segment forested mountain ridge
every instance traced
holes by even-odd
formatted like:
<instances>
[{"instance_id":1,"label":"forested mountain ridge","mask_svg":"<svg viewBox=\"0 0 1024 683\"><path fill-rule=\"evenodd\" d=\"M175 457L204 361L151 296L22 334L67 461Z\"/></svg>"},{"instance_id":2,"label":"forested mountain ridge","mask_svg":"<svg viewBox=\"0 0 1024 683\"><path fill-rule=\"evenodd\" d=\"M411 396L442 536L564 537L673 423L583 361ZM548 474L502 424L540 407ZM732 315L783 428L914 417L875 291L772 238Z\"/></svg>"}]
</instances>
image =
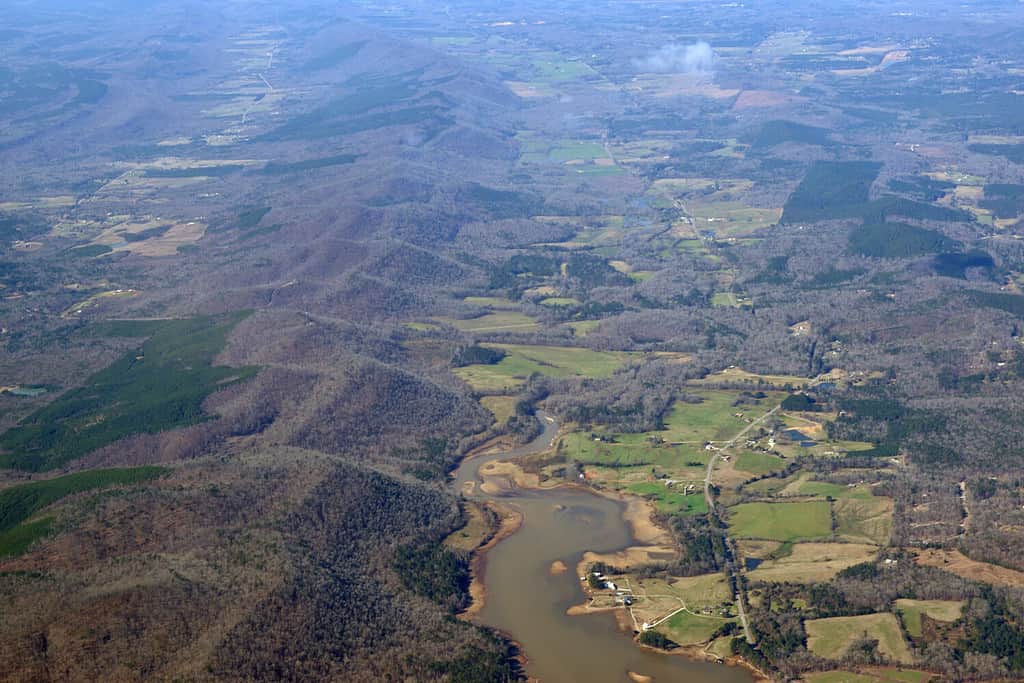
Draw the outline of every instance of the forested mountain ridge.
<instances>
[{"instance_id":1,"label":"forested mountain ridge","mask_svg":"<svg viewBox=\"0 0 1024 683\"><path fill-rule=\"evenodd\" d=\"M510 642L457 614L467 606L470 553L449 535L495 522L449 487L448 476L468 451L495 436L521 443L538 433L538 406L563 420L557 445L527 466L531 475L648 501L655 523L671 532L674 560L616 569L663 588L729 575L719 609L736 624L735 594L748 605L753 645L718 623L666 621L656 641L744 659L775 679L884 681L899 666L923 680L1015 680L1024 669L1022 414L1014 399L1023 385L1024 167L1017 4L839 3L827 8L721 6L710 3L450 3L443 8L408 3L148 3L14 2L0 45L0 521L0 585L4 597L0 679L501 681L519 675Z\"/></svg>"}]
</instances>

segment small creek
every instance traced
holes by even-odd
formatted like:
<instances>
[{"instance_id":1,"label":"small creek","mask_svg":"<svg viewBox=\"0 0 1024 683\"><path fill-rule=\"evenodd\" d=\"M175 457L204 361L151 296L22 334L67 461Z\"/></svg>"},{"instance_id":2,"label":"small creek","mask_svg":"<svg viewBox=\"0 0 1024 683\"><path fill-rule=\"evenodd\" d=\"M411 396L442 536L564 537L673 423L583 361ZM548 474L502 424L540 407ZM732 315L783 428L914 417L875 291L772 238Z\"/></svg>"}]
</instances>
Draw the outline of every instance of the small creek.
<instances>
[{"instance_id":1,"label":"small creek","mask_svg":"<svg viewBox=\"0 0 1024 683\"><path fill-rule=\"evenodd\" d=\"M629 683L629 671L652 677L655 683L674 681L698 683L751 683L753 677L743 669L660 654L641 649L619 629L614 614L604 613L569 617L565 610L586 600L575 569L585 551L612 552L636 544L629 526L623 518L623 504L582 489L564 487L544 490L515 490L490 497L479 490L478 469L489 462L526 456L548 449L557 435L559 425L546 413L538 413L546 431L530 444L499 453L466 460L456 473L455 484L460 491L467 482L478 482L471 496L479 500L494 500L523 514L522 528L488 551L484 580L487 596L478 621L506 633L520 643L528 660L525 673L545 683ZM568 572L552 576L551 564L559 560L568 565Z\"/></svg>"}]
</instances>

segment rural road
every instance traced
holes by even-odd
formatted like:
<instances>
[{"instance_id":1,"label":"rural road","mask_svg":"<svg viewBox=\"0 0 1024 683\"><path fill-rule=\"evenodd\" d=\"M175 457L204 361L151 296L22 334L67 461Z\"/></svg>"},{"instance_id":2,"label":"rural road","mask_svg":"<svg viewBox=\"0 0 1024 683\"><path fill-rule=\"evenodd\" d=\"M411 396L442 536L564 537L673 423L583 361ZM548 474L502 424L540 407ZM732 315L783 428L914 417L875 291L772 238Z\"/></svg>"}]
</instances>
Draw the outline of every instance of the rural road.
<instances>
[{"instance_id":1,"label":"rural road","mask_svg":"<svg viewBox=\"0 0 1024 683\"><path fill-rule=\"evenodd\" d=\"M704 482L704 493L709 512L717 517L717 513L711 491L713 472L715 464L723 452L733 447L737 441L744 437L751 429L779 411L782 406L776 406L771 410L747 425L730 440L721 447L716 449L709 461ZM739 618L742 625L747 642L752 645L757 642L750 628L746 614L744 597L740 582L739 571L734 561L729 564L729 571L737 588L737 592L735 596Z\"/></svg>"}]
</instances>

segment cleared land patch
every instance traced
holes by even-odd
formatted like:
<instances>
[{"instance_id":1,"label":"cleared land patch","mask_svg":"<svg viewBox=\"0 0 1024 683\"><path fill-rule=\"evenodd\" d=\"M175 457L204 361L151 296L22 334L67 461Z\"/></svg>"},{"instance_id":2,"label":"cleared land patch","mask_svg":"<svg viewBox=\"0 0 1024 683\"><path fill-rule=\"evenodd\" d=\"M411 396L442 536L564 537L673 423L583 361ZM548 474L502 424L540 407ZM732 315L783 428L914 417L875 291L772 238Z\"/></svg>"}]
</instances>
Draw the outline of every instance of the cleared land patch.
<instances>
[{"instance_id":1,"label":"cleared land patch","mask_svg":"<svg viewBox=\"0 0 1024 683\"><path fill-rule=\"evenodd\" d=\"M891 498L877 497L863 497L855 494L848 497L840 498L833 504L837 525L837 533L841 538L854 542L867 542L883 545L887 544L891 535L894 504Z\"/></svg>"},{"instance_id":2,"label":"cleared land patch","mask_svg":"<svg viewBox=\"0 0 1024 683\"><path fill-rule=\"evenodd\" d=\"M927 549L916 551L916 560L918 564L940 568L958 575L970 580L997 585L1019 587L1024 586L1024 572L1017 571L989 563L972 560L956 550Z\"/></svg>"},{"instance_id":3,"label":"cleared land patch","mask_svg":"<svg viewBox=\"0 0 1024 683\"><path fill-rule=\"evenodd\" d=\"M747 420L752 420L765 414L775 405L770 400L763 400L758 404L746 405L739 407L732 405L738 397L738 393L729 391L710 391L704 390L693 394L700 402L677 401L672 410L665 419L665 429L658 433L669 442L685 442L702 444L707 441L721 441L730 439L748 424Z\"/></svg>"},{"instance_id":4,"label":"cleared land patch","mask_svg":"<svg viewBox=\"0 0 1024 683\"><path fill-rule=\"evenodd\" d=\"M538 323L532 318L522 313L513 311L500 311L490 313L474 318L464 319L438 318L439 321L449 324L462 331L469 332L512 331L531 331L538 328Z\"/></svg>"},{"instance_id":5,"label":"cleared land patch","mask_svg":"<svg viewBox=\"0 0 1024 683\"><path fill-rule=\"evenodd\" d=\"M792 551L788 556L766 561L748 574L751 580L757 581L810 583L830 580L841 570L854 565L869 561L874 558L878 550L877 546L860 544L822 543L799 543L792 546Z\"/></svg>"},{"instance_id":6,"label":"cleared land patch","mask_svg":"<svg viewBox=\"0 0 1024 683\"><path fill-rule=\"evenodd\" d=\"M732 535L741 538L751 538L784 541L794 541L804 539L828 538L831 534L831 516L829 503L824 501L807 501L788 503L745 503L729 508L729 524Z\"/></svg>"},{"instance_id":7,"label":"cleared land patch","mask_svg":"<svg viewBox=\"0 0 1024 683\"><path fill-rule=\"evenodd\" d=\"M896 610L901 614L904 625L907 631L911 636L918 637L922 636L922 616L926 616L934 620L948 623L955 621L961 617L964 605L964 601L923 600L899 599L895 601Z\"/></svg>"},{"instance_id":8,"label":"cleared land patch","mask_svg":"<svg viewBox=\"0 0 1024 683\"><path fill-rule=\"evenodd\" d=\"M879 651L888 658L899 663L911 663L913 658L894 615L890 613L878 613L868 615L810 620L804 623L808 636L808 649L814 654L829 659L839 659L844 656L851 644L864 636L877 640Z\"/></svg>"},{"instance_id":9,"label":"cleared land patch","mask_svg":"<svg viewBox=\"0 0 1024 683\"><path fill-rule=\"evenodd\" d=\"M534 373L555 377L581 376L595 378L608 377L624 365L630 356L622 352L601 352L583 348L497 344L484 344L483 346L502 350L507 355L499 362L492 365L472 365L452 371L478 391L502 390L520 386Z\"/></svg>"}]
</instances>

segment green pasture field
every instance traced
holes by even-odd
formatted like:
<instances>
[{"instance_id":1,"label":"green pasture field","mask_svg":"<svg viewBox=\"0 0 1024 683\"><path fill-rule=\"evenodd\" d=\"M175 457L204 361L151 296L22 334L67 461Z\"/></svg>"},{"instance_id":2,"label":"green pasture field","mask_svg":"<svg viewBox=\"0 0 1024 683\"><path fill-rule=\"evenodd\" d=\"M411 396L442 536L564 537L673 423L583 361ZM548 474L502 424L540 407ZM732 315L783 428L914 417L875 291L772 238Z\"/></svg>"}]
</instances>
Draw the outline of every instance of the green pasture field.
<instances>
[{"instance_id":1,"label":"green pasture field","mask_svg":"<svg viewBox=\"0 0 1024 683\"><path fill-rule=\"evenodd\" d=\"M734 465L735 469L750 473L754 475L765 475L786 469L788 463L776 456L748 451L744 451L736 456Z\"/></svg>"},{"instance_id":2,"label":"green pasture field","mask_svg":"<svg viewBox=\"0 0 1024 683\"><path fill-rule=\"evenodd\" d=\"M474 318L465 319L437 318L440 322L449 324L462 331L469 332L514 331L529 331L537 328L538 324L534 319L522 313L514 311L496 311Z\"/></svg>"},{"instance_id":3,"label":"green pasture field","mask_svg":"<svg viewBox=\"0 0 1024 683\"><path fill-rule=\"evenodd\" d=\"M795 543L784 548L780 547L770 554L776 559L769 559L748 574L752 581L811 583L831 580L840 571L854 565L873 560L879 547L872 545L845 543Z\"/></svg>"},{"instance_id":4,"label":"green pasture field","mask_svg":"<svg viewBox=\"0 0 1024 683\"><path fill-rule=\"evenodd\" d=\"M938 621L949 623L955 621L961 617L964 605L963 601L897 599L895 603L896 610L900 613L905 627L908 633L915 638L922 637L922 616L927 616Z\"/></svg>"},{"instance_id":5,"label":"green pasture field","mask_svg":"<svg viewBox=\"0 0 1024 683\"><path fill-rule=\"evenodd\" d=\"M730 508L729 523L731 534L738 538L752 538L785 541L791 541L827 538L832 535L830 504L825 501L804 501L787 503L744 503Z\"/></svg>"},{"instance_id":6,"label":"green pasture field","mask_svg":"<svg viewBox=\"0 0 1024 683\"><path fill-rule=\"evenodd\" d=\"M705 514L708 510L702 487L697 488L695 492L689 495L685 495L661 482L642 482L628 486L628 490L632 493L654 501L657 508L660 512L668 514Z\"/></svg>"},{"instance_id":7,"label":"green pasture field","mask_svg":"<svg viewBox=\"0 0 1024 683\"><path fill-rule=\"evenodd\" d=\"M737 296L733 293L729 292L715 292L712 297L712 305L719 307L740 307L740 303Z\"/></svg>"},{"instance_id":8,"label":"green pasture field","mask_svg":"<svg viewBox=\"0 0 1024 683\"><path fill-rule=\"evenodd\" d=\"M470 296L464 298L463 301L468 304L489 308L495 310L516 310L520 307L516 303L508 299L502 297L482 296Z\"/></svg>"},{"instance_id":9,"label":"green pasture field","mask_svg":"<svg viewBox=\"0 0 1024 683\"><path fill-rule=\"evenodd\" d=\"M707 642L713 633L728 620L707 616L697 615L684 611L678 613L659 626L657 630L661 631L673 641L681 645L695 645Z\"/></svg>"},{"instance_id":10,"label":"green pasture field","mask_svg":"<svg viewBox=\"0 0 1024 683\"><path fill-rule=\"evenodd\" d=\"M707 454L692 448L660 446L656 448L647 443L644 434L635 435L631 434L614 436L615 441L596 441L587 432L572 432L561 439L566 456L585 464L613 466L656 465L667 468L685 467L687 462L698 462L702 466L707 464Z\"/></svg>"},{"instance_id":11,"label":"green pasture field","mask_svg":"<svg viewBox=\"0 0 1024 683\"><path fill-rule=\"evenodd\" d=\"M601 321L595 320L586 320L582 321L574 321L565 324L573 331L574 336L583 337L592 332L599 327Z\"/></svg>"},{"instance_id":12,"label":"green pasture field","mask_svg":"<svg viewBox=\"0 0 1024 683\"><path fill-rule=\"evenodd\" d=\"M686 207L698 230L712 230L717 238L738 237L745 237L778 223L782 213L781 209L748 207L740 202L724 202L711 204L691 204Z\"/></svg>"},{"instance_id":13,"label":"green pasture field","mask_svg":"<svg viewBox=\"0 0 1024 683\"><path fill-rule=\"evenodd\" d=\"M886 612L852 617L838 617L805 621L805 626L808 636L808 648L812 653L827 659L839 659L844 656L851 644L866 634L879 642L879 651L893 661L906 664L914 660L893 613Z\"/></svg>"},{"instance_id":14,"label":"green pasture field","mask_svg":"<svg viewBox=\"0 0 1024 683\"><path fill-rule=\"evenodd\" d=\"M625 365L630 355L623 352L603 352L573 347L537 346L501 344L484 344L484 346L503 350L507 355L499 363L492 365L473 365L453 370L456 374L478 391L490 391L518 387L534 373L554 377L564 377L577 376L593 378L606 378Z\"/></svg>"},{"instance_id":15,"label":"green pasture field","mask_svg":"<svg viewBox=\"0 0 1024 683\"><path fill-rule=\"evenodd\" d=\"M679 442L702 443L708 441L724 441L732 438L747 425L743 420L733 415L739 411L750 417L755 418L767 413L773 405L765 401L762 405L735 407L732 404L738 396L738 392L709 390L702 390L692 393L704 400L700 403L694 404L677 401L665 419L665 429L658 434L669 442Z\"/></svg>"},{"instance_id":16,"label":"green pasture field","mask_svg":"<svg viewBox=\"0 0 1024 683\"><path fill-rule=\"evenodd\" d=\"M837 526L836 533L840 538L853 542L864 542L887 545L892 534L893 518L893 500L882 497L861 497L854 495L835 500L834 510Z\"/></svg>"}]
</instances>

